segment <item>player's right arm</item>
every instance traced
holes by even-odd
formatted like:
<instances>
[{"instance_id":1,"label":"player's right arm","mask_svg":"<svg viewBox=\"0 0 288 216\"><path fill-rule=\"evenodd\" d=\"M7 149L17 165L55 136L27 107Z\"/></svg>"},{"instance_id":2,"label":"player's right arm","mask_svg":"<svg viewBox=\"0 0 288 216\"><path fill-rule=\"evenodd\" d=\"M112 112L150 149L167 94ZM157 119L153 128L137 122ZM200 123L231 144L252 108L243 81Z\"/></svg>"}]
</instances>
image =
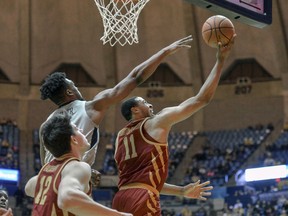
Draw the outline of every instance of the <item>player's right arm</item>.
<instances>
[{"instance_id":1,"label":"player's right arm","mask_svg":"<svg viewBox=\"0 0 288 216\"><path fill-rule=\"evenodd\" d=\"M113 209L107 207L96 202L88 195L87 196L87 191L89 191L89 180L91 176L91 169L89 165L84 162L72 161L67 164L63 170L61 174L62 179L58 189L58 200L57 202L59 207L64 210L72 213L76 215L81 215L92 216L96 215L103 216L109 215L114 216L118 216L122 215L127 216L132 216L132 214L125 213L119 212Z\"/></svg>"},{"instance_id":2,"label":"player's right arm","mask_svg":"<svg viewBox=\"0 0 288 216\"><path fill-rule=\"evenodd\" d=\"M99 93L95 96L93 100L86 102L86 111L88 115L92 120L95 124L99 125L109 107L118 103L130 94L136 87L142 83L147 79L154 73L156 69L163 60L163 59L172 54L184 48L188 48L192 47L188 44L192 41L192 35L178 40L166 47L165 47L145 61L136 67L122 80L114 87L103 91ZM89 150L85 154L84 159L88 164L93 164L95 159L96 145Z\"/></svg>"},{"instance_id":3,"label":"player's right arm","mask_svg":"<svg viewBox=\"0 0 288 216\"><path fill-rule=\"evenodd\" d=\"M209 75L199 91L196 95L189 98L177 106L165 108L156 115L149 123L145 123L150 125L146 127L152 131L156 128L162 129L167 136L172 126L173 125L186 119L205 106L211 101L215 93L221 76L224 63L228 56L234 43L235 35L228 45L223 45L219 44L216 56L216 62ZM159 141L158 137L153 136L157 140ZM165 140L159 140L163 142Z\"/></svg>"}]
</instances>

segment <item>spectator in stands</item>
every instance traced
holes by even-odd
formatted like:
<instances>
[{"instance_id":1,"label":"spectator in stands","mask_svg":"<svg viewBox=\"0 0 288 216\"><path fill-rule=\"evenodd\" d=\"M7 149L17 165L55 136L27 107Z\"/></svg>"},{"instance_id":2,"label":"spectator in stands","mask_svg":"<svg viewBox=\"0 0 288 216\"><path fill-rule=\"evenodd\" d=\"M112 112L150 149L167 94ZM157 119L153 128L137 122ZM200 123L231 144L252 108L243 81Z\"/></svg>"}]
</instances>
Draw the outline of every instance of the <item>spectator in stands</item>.
<instances>
[{"instance_id":1,"label":"spectator in stands","mask_svg":"<svg viewBox=\"0 0 288 216\"><path fill-rule=\"evenodd\" d=\"M236 216L240 216L244 215L244 210L242 202L238 199L237 198L236 202L233 207L233 211L235 215Z\"/></svg>"},{"instance_id":2,"label":"spectator in stands","mask_svg":"<svg viewBox=\"0 0 288 216\"><path fill-rule=\"evenodd\" d=\"M4 189L0 189L0 216L13 216L12 210L13 209L9 208L9 199L8 194Z\"/></svg>"},{"instance_id":3,"label":"spectator in stands","mask_svg":"<svg viewBox=\"0 0 288 216\"><path fill-rule=\"evenodd\" d=\"M249 146L254 145L254 141L252 137L244 137L244 141L243 139L244 145Z\"/></svg>"},{"instance_id":4,"label":"spectator in stands","mask_svg":"<svg viewBox=\"0 0 288 216\"><path fill-rule=\"evenodd\" d=\"M248 203L246 208L244 210L244 215L247 216L253 216L253 208L252 204Z\"/></svg>"},{"instance_id":5,"label":"spectator in stands","mask_svg":"<svg viewBox=\"0 0 288 216\"><path fill-rule=\"evenodd\" d=\"M273 157L272 158L272 153L270 152L266 152L266 157L264 161L264 166L274 166L276 163Z\"/></svg>"},{"instance_id":6,"label":"spectator in stands","mask_svg":"<svg viewBox=\"0 0 288 216\"><path fill-rule=\"evenodd\" d=\"M114 157L118 166L119 174L119 181L118 186L120 190L115 194L112 206L118 210L132 213L136 215L160 215L161 211L160 204L160 194L176 196L180 196L192 199L206 200L206 196L212 193L206 192L213 188L205 186L211 182L205 182L201 185L199 181L194 184L189 184L182 187L165 183L168 173L168 138L172 126L187 119L209 103L212 99L217 88L225 61L229 54L234 41L234 37L229 44L224 46L219 43L216 58L216 62L212 70L197 95L193 96L176 106L164 108L158 113L154 115L153 110L153 106L141 97L134 97L127 100L122 104L121 111L122 115L129 123L119 132L117 137Z\"/></svg>"},{"instance_id":7,"label":"spectator in stands","mask_svg":"<svg viewBox=\"0 0 288 216\"><path fill-rule=\"evenodd\" d=\"M237 199L235 204L234 205L234 209L243 208L243 205L239 199Z\"/></svg>"},{"instance_id":8,"label":"spectator in stands","mask_svg":"<svg viewBox=\"0 0 288 216\"><path fill-rule=\"evenodd\" d=\"M282 208L286 201L287 200L285 196L283 195L281 195L277 201L277 205Z\"/></svg>"}]
</instances>

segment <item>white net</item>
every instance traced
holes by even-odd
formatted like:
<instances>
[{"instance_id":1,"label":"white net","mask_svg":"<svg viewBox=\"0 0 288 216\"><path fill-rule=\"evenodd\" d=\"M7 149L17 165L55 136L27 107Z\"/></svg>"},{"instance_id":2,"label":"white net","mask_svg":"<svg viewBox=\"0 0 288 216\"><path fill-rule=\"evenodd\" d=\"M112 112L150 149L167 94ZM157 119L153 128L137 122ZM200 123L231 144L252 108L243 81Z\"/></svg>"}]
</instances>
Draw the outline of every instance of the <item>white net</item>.
<instances>
[{"instance_id":1,"label":"white net","mask_svg":"<svg viewBox=\"0 0 288 216\"><path fill-rule=\"evenodd\" d=\"M146 4L149 0L94 0L97 6L103 21L104 30L104 34L101 38L104 44L109 43L113 47L117 42L122 46L128 43L129 44L138 43L137 22L140 13Z\"/></svg>"}]
</instances>

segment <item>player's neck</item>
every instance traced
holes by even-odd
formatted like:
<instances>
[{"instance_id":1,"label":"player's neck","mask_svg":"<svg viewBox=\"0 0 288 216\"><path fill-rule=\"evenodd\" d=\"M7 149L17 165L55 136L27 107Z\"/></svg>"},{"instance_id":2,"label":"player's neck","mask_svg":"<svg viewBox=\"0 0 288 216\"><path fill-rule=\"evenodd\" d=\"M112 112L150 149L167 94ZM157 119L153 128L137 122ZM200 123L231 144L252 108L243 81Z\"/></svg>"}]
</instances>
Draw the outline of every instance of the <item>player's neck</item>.
<instances>
[{"instance_id":1,"label":"player's neck","mask_svg":"<svg viewBox=\"0 0 288 216\"><path fill-rule=\"evenodd\" d=\"M55 159L58 160L62 160L66 158L72 158L70 157L75 158L76 158L80 160L81 159L80 155L76 154L72 151L70 152L65 154Z\"/></svg>"},{"instance_id":2,"label":"player's neck","mask_svg":"<svg viewBox=\"0 0 288 216\"><path fill-rule=\"evenodd\" d=\"M76 100L71 100L69 101L65 101L62 103L58 104L58 106L59 108L71 103L72 102Z\"/></svg>"}]
</instances>

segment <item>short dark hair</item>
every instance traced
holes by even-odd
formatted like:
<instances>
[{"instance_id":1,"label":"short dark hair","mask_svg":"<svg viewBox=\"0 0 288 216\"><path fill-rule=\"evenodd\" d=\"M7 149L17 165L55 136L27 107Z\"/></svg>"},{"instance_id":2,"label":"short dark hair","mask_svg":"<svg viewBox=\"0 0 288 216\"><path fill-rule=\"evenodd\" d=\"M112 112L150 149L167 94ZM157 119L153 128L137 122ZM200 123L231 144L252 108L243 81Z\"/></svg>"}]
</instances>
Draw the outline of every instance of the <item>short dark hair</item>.
<instances>
[{"instance_id":1,"label":"short dark hair","mask_svg":"<svg viewBox=\"0 0 288 216\"><path fill-rule=\"evenodd\" d=\"M132 118L132 113L131 108L137 105L138 103L139 102L135 99L137 98L136 96L131 98L130 98L123 102L121 106L121 112L124 118L128 121L130 121Z\"/></svg>"},{"instance_id":2,"label":"short dark hair","mask_svg":"<svg viewBox=\"0 0 288 216\"><path fill-rule=\"evenodd\" d=\"M43 124L41 132L41 135L43 139L45 147L51 152L54 157L59 157L71 151L70 140L71 142L71 137L74 133L75 135L73 128L71 124L71 116L66 112L62 112L64 113L56 114L50 118Z\"/></svg>"},{"instance_id":3,"label":"short dark hair","mask_svg":"<svg viewBox=\"0 0 288 216\"><path fill-rule=\"evenodd\" d=\"M68 86L67 82L66 81L66 74L63 72L55 72L46 77L46 78L44 81L44 82L40 88L41 95L41 99L44 100L45 100L48 98L57 104L64 96L64 93Z\"/></svg>"}]
</instances>

